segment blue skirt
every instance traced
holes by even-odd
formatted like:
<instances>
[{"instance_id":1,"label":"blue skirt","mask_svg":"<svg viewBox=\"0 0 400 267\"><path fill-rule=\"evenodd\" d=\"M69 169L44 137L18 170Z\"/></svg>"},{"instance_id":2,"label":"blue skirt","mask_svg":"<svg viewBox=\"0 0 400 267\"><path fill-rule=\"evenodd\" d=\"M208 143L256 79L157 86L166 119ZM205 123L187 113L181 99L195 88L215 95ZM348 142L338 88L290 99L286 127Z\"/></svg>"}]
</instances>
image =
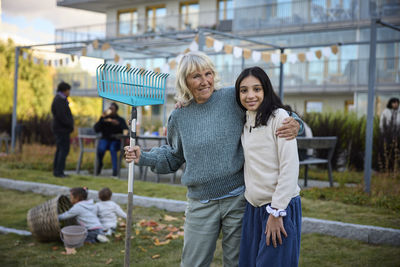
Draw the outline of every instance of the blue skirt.
<instances>
[{"instance_id":1,"label":"blue skirt","mask_svg":"<svg viewBox=\"0 0 400 267\"><path fill-rule=\"evenodd\" d=\"M274 248L270 239L270 246L266 246L266 239L265 228L269 215L266 210L268 204L261 207L254 207L249 203L247 203L242 226L242 233L240 247L239 266L246 267L264 267L268 266L291 267L298 266L300 251L301 229L302 213L300 195L292 198L286 210L288 215L282 218L285 230L288 236L285 238L281 232L282 246L277 242L277 247Z\"/></svg>"}]
</instances>

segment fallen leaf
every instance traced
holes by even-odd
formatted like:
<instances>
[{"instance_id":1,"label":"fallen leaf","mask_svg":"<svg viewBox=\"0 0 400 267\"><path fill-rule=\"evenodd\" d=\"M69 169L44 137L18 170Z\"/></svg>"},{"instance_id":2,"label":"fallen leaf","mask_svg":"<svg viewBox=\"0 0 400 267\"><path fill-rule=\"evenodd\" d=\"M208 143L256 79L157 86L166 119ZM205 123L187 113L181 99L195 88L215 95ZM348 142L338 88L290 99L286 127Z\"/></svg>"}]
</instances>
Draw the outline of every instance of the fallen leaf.
<instances>
[{"instance_id":1,"label":"fallen leaf","mask_svg":"<svg viewBox=\"0 0 400 267\"><path fill-rule=\"evenodd\" d=\"M54 251L58 250L60 248L57 246L53 246L52 249Z\"/></svg>"},{"instance_id":2,"label":"fallen leaf","mask_svg":"<svg viewBox=\"0 0 400 267\"><path fill-rule=\"evenodd\" d=\"M121 253L125 253L125 250L121 250Z\"/></svg>"},{"instance_id":3,"label":"fallen leaf","mask_svg":"<svg viewBox=\"0 0 400 267\"><path fill-rule=\"evenodd\" d=\"M141 246L138 247L144 252L147 252L147 249L146 249Z\"/></svg>"},{"instance_id":4,"label":"fallen leaf","mask_svg":"<svg viewBox=\"0 0 400 267\"><path fill-rule=\"evenodd\" d=\"M153 244L154 242L155 247L156 246L166 245L169 244L171 240L162 241L160 242L158 238L155 238Z\"/></svg>"},{"instance_id":5,"label":"fallen leaf","mask_svg":"<svg viewBox=\"0 0 400 267\"><path fill-rule=\"evenodd\" d=\"M167 226L164 224L160 224L156 227L152 229L157 232L162 230L166 228Z\"/></svg>"},{"instance_id":6,"label":"fallen leaf","mask_svg":"<svg viewBox=\"0 0 400 267\"><path fill-rule=\"evenodd\" d=\"M27 246L31 247L35 245L36 244L32 242L32 243L27 244Z\"/></svg>"},{"instance_id":7,"label":"fallen leaf","mask_svg":"<svg viewBox=\"0 0 400 267\"><path fill-rule=\"evenodd\" d=\"M116 240L122 240L122 235L120 234L116 234L114 235L115 239Z\"/></svg>"},{"instance_id":8,"label":"fallen leaf","mask_svg":"<svg viewBox=\"0 0 400 267\"><path fill-rule=\"evenodd\" d=\"M160 255L158 254L156 254L152 256L152 259L155 259L160 258Z\"/></svg>"},{"instance_id":9,"label":"fallen leaf","mask_svg":"<svg viewBox=\"0 0 400 267\"><path fill-rule=\"evenodd\" d=\"M104 263L107 265L111 263L113 261L111 257L110 259L109 259Z\"/></svg>"},{"instance_id":10,"label":"fallen leaf","mask_svg":"<svg viewBox=\"0 0 400 267\"><path fill-rule=\"evenodd\" d=\"M76 252L75 248L70 248L66 247L65 249L67 250L60 253L62 254L65 255L72 255L76 254Z\"/></svg>"},{"instance_id":11,"label":"fallen leaf","mask_svg":"<svg viewBox=\"0 0 400 267\"><path fill-rule=\"evenodd\" d=\"M175 232L179 231L179 228L178 228L174 226L170 225L165 229L168 230L170 232Z\"/></svg>"},{"instance_id":12,"label":"fallen leaf","mask_svg":"<svg viewBox=\"0 0 400 267\"><path fill-rule=\"evenodd\" d=\"M136 226L140 227L140 226L146 222L147 221L143 219L141 220L137 223L136 222Z\"/></svg>"},{"instance_id":13,"label":"fallen leaf","mask_svg":"<svg viewBox=\"0 0 400 267\"><path fill-rule=\"evenodd\" d=\"M154 227L158 226L158 223L152 220L146 221L147 220L143 220L140 222L140 226L143 227Z\"/></svg>"},{"instance_id":14,"label":"fallen leaf","mask_svg":"<svg viewBox=\"0 0 400 267\"><path fill-rule=\"evenodd\" d=\"M170 232L169 234L165 236L165 239L175 239L179 238L179 235L177 234L173 234L173 232Z\"/></svg>"},{"instance_id":15,"label":"fallen leaf","mask_svg":"<svg viewBox=\"0 0 400 267\"><path fill-rule=\"evenodd\" d=\"M158 226L158 223L152 220L151 220L148 222L149 226L156 227L154 226Z\"/></svg>"},{"instance_id":16,"label":"fallen leaf","mask_svg":"<svg viewBox=\"0 0 400 267\"><path fill-rule=\"evenodd\" d=\"M136 235L139 235L140 234L140 230L138 229L136 229L135 232Z\"/></svg>"},{"instance_id":17,"label":"fallen leaf","mask_svg":"<svg viewBox=\"0 0 400 267\"><path fill-rule=\"evenodd\" d=\"M126 227L126 223L124 222L119 222L119 226L123 228Z\"/></svg>"},{"instance_id":18,"label":"fallen leaf","mask_svg":"<svg viewBox=\"0 0 400 267\"><path fill-rule=\"evenodd\" d=\"M184 231L178 231L176 234L179 236L184 236Z\"/></svg>"},{"instance_id":19,"label":"fallen leaf","mask_svg":"<svg viewBox=\"0 0 400 267\"><path fill-rule=\"evenodd\" d=\"M168 215L164 215L164 220L167 221L175 221L180 220L178 218Z\"/></svg>"}]
</instances>

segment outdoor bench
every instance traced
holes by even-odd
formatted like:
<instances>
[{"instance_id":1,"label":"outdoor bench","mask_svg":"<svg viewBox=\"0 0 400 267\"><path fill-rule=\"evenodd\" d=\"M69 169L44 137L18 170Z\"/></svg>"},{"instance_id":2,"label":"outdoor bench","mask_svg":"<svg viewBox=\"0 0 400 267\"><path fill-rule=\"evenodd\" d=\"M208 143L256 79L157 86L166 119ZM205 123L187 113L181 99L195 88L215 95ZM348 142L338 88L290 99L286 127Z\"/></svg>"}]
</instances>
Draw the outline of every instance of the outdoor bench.
<instances>
[{"instance_id":1,"label":"outdoor bench","mask_svg":"<svg viewBox=\"0 0 400 267\"><path fill-rule=\"evenodd\" d=\"M327 164L328 170L329 182L331 187L333 187L332 166L331 162L332 158L335 148L337 140L337 136L328 136L324 137L297 137L297 141L298 149L314 149L313 155L299 161L300 166L303 165L305 166L304 184L305 188L307 186L308 170L308 166L311 165L323 164ZM319 157L315 156L316 154L316 150L327 150L327 157Z\"/></svg>"}]
</instances>

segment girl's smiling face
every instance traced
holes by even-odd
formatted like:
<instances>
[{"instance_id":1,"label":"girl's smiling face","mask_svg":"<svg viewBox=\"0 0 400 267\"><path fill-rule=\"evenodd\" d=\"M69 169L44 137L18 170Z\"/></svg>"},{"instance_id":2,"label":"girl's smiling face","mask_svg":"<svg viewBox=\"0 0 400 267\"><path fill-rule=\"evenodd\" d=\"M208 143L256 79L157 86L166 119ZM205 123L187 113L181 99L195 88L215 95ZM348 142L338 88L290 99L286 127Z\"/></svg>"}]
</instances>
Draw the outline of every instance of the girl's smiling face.
<instances>
[{"instance_id":1,"label":"girl's smiling face","mask_svg":"<svg viewBox=\"0 0 400 267\"><path fill-rule=\"evenodd\" d=\"M240 101L244 108L245 107L247 110L252 111L257 111L262 102L264 98L264 91L262 87L261 83L258 79L253 76L249 76L245 78L244 78L240 84Z\"/></svg>"}]
</instances>

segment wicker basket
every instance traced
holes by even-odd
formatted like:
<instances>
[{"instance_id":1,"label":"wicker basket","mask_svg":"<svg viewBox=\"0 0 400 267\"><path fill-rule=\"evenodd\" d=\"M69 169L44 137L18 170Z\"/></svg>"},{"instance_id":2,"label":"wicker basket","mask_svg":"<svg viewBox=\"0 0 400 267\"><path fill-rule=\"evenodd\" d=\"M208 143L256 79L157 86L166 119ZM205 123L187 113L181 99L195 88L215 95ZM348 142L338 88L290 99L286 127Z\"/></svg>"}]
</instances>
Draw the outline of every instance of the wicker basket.
<instances>
[{"instance_id":1,"label":"wicker basket","mask_svg":"<svg viewBox=\"0 0 400 267\"><path fill-rule=\"evenodd\" d=\"M49 200L44 203L33 208L28 211L27 216L27 223L32 235L41 241L51 241L60 240L60 229L65 226L77 224L76 220L72 219L61 221L61 225L58 219L58 215L63 213L73 207L68 197L64 195L60 195L55 198Z\"/></svg>"}]
</instances>

